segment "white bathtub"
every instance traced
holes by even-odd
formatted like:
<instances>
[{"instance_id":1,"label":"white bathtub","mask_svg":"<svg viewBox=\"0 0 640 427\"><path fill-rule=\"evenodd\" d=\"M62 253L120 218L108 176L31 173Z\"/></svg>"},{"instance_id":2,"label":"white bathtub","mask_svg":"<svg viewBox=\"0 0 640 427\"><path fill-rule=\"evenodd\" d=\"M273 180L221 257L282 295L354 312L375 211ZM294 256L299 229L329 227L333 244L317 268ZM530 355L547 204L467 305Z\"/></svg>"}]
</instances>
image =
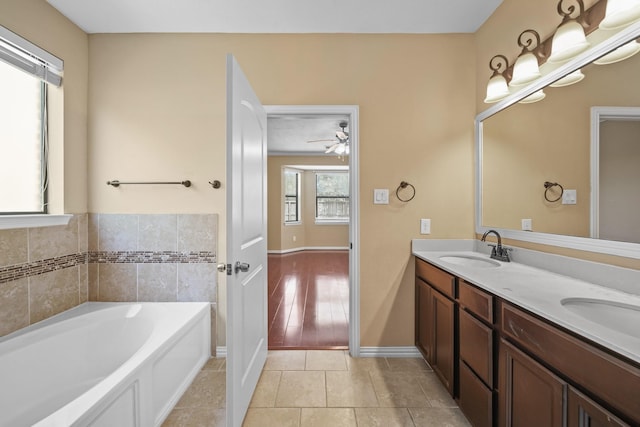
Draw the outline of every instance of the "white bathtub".
<instances>
[{"instance_id":1,"label":"white bathtub","mask_svg":"<svg viewBox=\"0 0 640 427\"><path fill-rule=\"evenodd\" d=\"M160 425L210 356L210 305L206 303L105 303L89 302L9 335L0 339L0 427L16 427L25 426L52 427L74 426L143 427Z\"/></svg>"}]
</instances>

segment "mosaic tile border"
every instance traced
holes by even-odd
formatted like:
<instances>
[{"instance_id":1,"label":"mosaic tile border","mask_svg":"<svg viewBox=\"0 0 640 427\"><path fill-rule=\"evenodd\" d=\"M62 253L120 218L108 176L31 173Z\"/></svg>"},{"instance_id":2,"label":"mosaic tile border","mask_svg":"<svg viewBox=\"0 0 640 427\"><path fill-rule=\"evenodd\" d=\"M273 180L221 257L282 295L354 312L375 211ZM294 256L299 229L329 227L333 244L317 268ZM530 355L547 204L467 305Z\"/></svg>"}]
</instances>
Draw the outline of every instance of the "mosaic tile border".
<instances>
[{"instance_id":1,"label":"mosaic tile border","mask_svg":"<svg viewBox=\"0 0 640 427\"><path fill-rule=\"evenodd\" d=\"M215 253L206 251L200 252L186 252L164 251L159 252L149 251L119 251L115 252L93 251L68 255L31 262L13 265L0 268L0 284L59 270L87 264L100 263L133 263L137 264L154 263L186 263L190 264L199 263L216 263Z\"/></svg>"}]
</instances>

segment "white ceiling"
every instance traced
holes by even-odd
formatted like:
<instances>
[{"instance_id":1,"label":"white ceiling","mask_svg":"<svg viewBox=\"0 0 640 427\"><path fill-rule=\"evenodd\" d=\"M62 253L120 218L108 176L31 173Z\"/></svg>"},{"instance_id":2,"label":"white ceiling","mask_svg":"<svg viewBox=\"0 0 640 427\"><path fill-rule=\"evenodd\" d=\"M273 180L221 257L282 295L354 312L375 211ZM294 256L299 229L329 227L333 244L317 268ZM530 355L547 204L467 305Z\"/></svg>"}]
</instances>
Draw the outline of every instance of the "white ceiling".
<instances>
[{"instance_id":1,"label":"white ceiling","mask_svg":"<svg viewBox=\"0 0 640 427\"><path fill-rule=\"evenodd\" d=\"M87 33L154 33L158 32L251 33L474 33L502 2L501 0L268 0L46 0Z\"/></svg>"},{"instance_id":2,"label":"white ceiling","mask_svg":"<svg viewBox=\"0 0 640 427\"><path fill-rule=\"evenodd\" d=\"M268 116L267 129L268 150L270 155L294 154L301 155L323 155L327 148L337 142L336 131L341 130L339 124L343 121L348 121L348 116L335 115L319 116L292 115ZM328 140L325 142L306 142L312 140ZM349 125L344 129L349 133Z\"/></svg>"}]
</instances>

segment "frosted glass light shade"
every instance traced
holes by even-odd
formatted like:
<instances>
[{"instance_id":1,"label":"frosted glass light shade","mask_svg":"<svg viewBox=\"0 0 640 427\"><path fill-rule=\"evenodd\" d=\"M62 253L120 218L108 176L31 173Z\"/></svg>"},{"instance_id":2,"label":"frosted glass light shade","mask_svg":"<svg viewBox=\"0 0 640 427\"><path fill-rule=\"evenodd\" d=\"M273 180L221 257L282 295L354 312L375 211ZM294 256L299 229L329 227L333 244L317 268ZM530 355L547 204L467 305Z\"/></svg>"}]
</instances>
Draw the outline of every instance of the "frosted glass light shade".
<instances>
[{"instance_id":1,"label":"frosted glass light shade","mask_svg":"<svg viewBox=\"0 0 640 427\"><path fill-rule=\"evenodd\" d=\"M640 51L640 43L634 40L616 49L602 57L594 61L595 64L600 65L605 65L610 64L621 61L627 59L636 54Z\"/></svg>"},{"instance_id":2,"label":"frosted glass light shade","mask_svg":"<svg viewBox=\"0 0 640 427\"><path fill-rule=\"evenodd\" d=\"M486 103L493 103L499 101L509 95L509 91L508 86L506 80L502 75L499 74L492 77L489 81L487 87L486 97L484 101Z\"/></svg>"},{"instance_id":3,"label":"frosted glass light shade","mask_svg":"<svg viewBox=\"0 0 640 427\"><path fill-rule=\"evenodd\" d=\"M541 76L538 61L534 54L530 52L526 52L518 57L514 65L513 72L513 76L508 86L522 86L535 80Z\"/></svg>"},{"instance_id":4,"label":"frosted glass light shade","mask_svg":"<svg viewBox=\"0 0 640 427\"><path fill-rule=\"evenodd\" d=\"M552 87L562 87L571 85L579 82L584 79L585 75L579 69L575 71L549 85Z\"/></svg>"},{"instance_id":5,"label":"frosted glass light shade","mask_svg":"<svg viewBox=\"0 0 640 427\"><path fill-rule=\"evenodd\" d=\"M599 28L606 30L616 29L630 24L640 18L640 0L608 0L606 8L605 16L599 25Z\"/></svg>"},{"instance_id":6,"label":"frosted glass light shade","mask_svg":"<svg viewBox=\"0 0 640 427\"><path fill-rule=\"evenodd\" d=\"M524 104L534 103L539 101L545 98L546 96L542 89L538 91L519 101L519 103Z\"/></svg>"},{"instance_id":7,"label":"frosted glass light shade","mask_svg":"<svg viewBox=\"0 0 640 427\"><path fill-rule=\"evenodd\" d=\"M589 43L586 39L583 27L576 20L569 20L559 26L553 37L552 44L552 52L547 62L553 63L557 63L566 61L574 57L585 50L589 47Z\"/></svg>"}]
</instances>

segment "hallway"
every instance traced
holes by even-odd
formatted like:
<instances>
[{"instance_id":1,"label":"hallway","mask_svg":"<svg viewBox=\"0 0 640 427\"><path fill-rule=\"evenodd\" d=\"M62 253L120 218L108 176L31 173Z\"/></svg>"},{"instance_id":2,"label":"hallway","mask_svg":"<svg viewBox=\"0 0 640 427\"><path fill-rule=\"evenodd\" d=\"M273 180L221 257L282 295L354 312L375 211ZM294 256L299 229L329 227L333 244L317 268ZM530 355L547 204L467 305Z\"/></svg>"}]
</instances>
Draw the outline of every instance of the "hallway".
<instances>
[{"instance_id":1,"label":"hallway","mask_svg":"<svg viewBox=\"0 0 640 427\"><path fill-rule=\"evenodd\" d=\"M301 251L288 254L270 254L268 258L269 279L268 322L269 349L348 349L349 289L349 251Z\"/></svg>"}]
</instances>

